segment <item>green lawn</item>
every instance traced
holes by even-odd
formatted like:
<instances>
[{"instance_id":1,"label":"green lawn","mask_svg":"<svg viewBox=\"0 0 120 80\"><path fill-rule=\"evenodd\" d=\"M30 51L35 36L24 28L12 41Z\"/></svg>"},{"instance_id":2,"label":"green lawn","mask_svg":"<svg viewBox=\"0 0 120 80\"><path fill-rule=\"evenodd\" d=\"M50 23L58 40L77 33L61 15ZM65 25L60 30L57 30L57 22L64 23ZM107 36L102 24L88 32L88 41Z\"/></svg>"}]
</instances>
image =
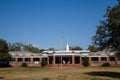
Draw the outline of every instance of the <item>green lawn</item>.
<instances>
[{"instance_id":1,"label":"green lawn","mask_svg":"<svg viewBox=\"0 0 120 80\"><path fill-rule=\"evenodd\" d=\"M0 68L0 80L120 80L120 67L84 67L68 68L48 68L32 67L23 68L21 67L13 67L11 68Z\"/></svg>"}]
</instances>

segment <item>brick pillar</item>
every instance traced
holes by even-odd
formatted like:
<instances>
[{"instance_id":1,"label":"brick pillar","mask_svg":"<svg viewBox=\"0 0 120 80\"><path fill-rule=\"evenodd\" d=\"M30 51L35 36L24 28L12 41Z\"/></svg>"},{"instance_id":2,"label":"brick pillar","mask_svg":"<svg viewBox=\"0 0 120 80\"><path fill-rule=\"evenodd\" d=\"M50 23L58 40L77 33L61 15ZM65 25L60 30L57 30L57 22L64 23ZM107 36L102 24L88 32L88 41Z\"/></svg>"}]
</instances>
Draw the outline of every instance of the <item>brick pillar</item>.
<instances>
[{"instance_id":1,"label":"brick pillar","mask_svg":"<svg viewBox=\"0 0 120 80\"><path fill-rule=\"evenodd\" d=\"M18 63L18 57L16 55L15 60L15 65L19 64Z\"/></svg>"},{"instance_id":2,"label":"brick pillar","mask_svg":"<svg viewBox=\"0 0 120 80\"><path fill-rule=\"evenodd\" d=\"M23 62L24 64L25 62L25 58L24 56L22 60Z\"/></svg>"},{"instance_id":3,"label":"brick pillar","mask_svg":"<svg viewBox=\"0 0 120 80\"><path fill-rule=\"evenodd\" d=\"M13 64L17 65L18 63L18 54L16 54L15 61L15 63Z\"/></svg>"},{"instance_id":4,"label":"brick pillar","mask_svg":"<svg viewBox=\"0 0 120 80\"><path fill-rule=\"evenodd\" d=\"M25 56L24 54L22 59L23 63L25 63Z\"/></svg>"},{"instance_id":5,"label":"brick pillar","mask_svg":"<svg viewBox=\"0 0 120 80\"><path fill-rule=\"evenodd\" d=\"M42 61L42 53L40 53L40 65Z\"/></svg>"},{"instance_id":6,"label":"brick pillar","mask_svg":"<svg viewBox=\"0 0 120 80\"><path fill-rule=\"evenodd\" d=\"M91 67L92 62L91 64L92 59L90 55L89 58L89 64Z\"/></svg>"},{"instance_id":7,"label":"brick pillar","mask_svg":"<svg viewBox=\"0 0 120 80\"><path fill-rule=\"evenodd\" d=\"M82 56L80 56L80 65L82 65Z\"/></svg>"},{"instance_id":8,"label":"brick pillar","mask_svg":"<svg viewBox=\"0 0 120 80\"><path fill-rule=\"evenodd\" d=\"M31 55L30 64L33 64L33 55Z\"/></svg>"},{"instance_id":9,"label":"brick pillar","mask_svg":"<svg viewBox=\"0 0 120 80\"><path fill-rule=\"evenodd\" d=\"M101 56L99 56L98 58L99 64L100 67L102 65L101 60Z\"/></svg>"},{"instance_id":10,"label":"brick pillar","mask_svg":"<svg viewBox=\"0 0 120 80\"><path fill-rule=\"evenodd\" d=\"M56 61L55 56L54 54L53 57L53 62L51 63L55 64Z\"/></svg>"},{"instance_id":11,"label":"brick pillar","mask_svg":"<svg viewBox=\"0 0 120 80\"><path fill-rule=\"evenodd\" d=\"M72 55L72 64L74 64L74 55Z\"/></svg>"},{"instance_id":12,"label":"brick pillar","mask_svg":"<svg viewBox=\"0 0 120 80\"><path fill-rule=\"evenodd\" d=\"M107 56L107 63L110 63L110 58L111 57Z\"/></svg>"},{"instance_id":13,"label":"brick pillar","mask_svg":"<svg viewBox=\"0 0 120 80\"><path fill-rule=\"evenodd\" d=\"M115 64L117 67L118 63L118 58L119 57L115 56Z\"/></svg>"},{"instance_id":14,"label":"brick pillar","mask_svg":"<svg viewBox=\"0 0 120 80\"><path fill-rule=\"evenodd\" d=\"M47 58L47 64L49 64L49 55Z\"/></svg>"}]
</instances>

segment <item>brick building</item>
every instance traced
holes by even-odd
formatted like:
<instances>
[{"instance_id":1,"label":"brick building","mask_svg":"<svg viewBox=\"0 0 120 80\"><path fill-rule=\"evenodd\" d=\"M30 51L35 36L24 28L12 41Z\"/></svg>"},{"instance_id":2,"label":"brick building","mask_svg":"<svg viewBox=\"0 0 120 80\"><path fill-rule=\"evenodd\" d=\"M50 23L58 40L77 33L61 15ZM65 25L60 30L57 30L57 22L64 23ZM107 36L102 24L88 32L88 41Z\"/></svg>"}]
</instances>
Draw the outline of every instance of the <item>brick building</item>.
<instances>
[{"instance_id":1,"label":"brick building","mask_svg":"<svg viewBox=\"0 0 120 80\"><path fill-rule=\"evenodd\" d=\"M120 66L120 59L119 61L114 52L108 52L106 53L105 51L99 52L94 53L89 51L90 50L69 50L69 46L67 43L66 50L54 51L45 51L42 53L33 53L26 51L12 51L8 52L12 55L12 61L10 61L10 64L13 66L20 66L23 62L28 64L30 66L40 66L40 64L42 60L42 59L46 59L45 60L47 63L47 65L45 66L50 67L70 67L83 66L82 63L83 59L85 56L88 57L90 66L101 66L102 64L107 62L108 63L112 66Z\"/></svg>"}]
</instances>

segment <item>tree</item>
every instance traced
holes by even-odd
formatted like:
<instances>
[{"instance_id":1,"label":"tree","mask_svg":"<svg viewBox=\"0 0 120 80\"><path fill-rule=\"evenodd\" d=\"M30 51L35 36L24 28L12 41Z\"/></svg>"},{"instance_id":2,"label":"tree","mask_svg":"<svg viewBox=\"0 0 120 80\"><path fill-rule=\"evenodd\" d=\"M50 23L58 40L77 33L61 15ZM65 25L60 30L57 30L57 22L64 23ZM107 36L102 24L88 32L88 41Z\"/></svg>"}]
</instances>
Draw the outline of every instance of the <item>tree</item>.
<instances>
[{"instance_id":1,"label":"tree","mask_svg":"<svg viewBox=\"0 0 120 80\"><path fill-rule=\"evenodd\" d=\"M95 46L99 47L100 50L102 50L106 48L106 45L108 45L108 42L110 38L110 36L107 25L105 21L100 21L100 25L98 26L97 27L96 35L92 37L94 38L92 38L94 45L95 43Z\"/></svg>"},{"instance_id":2,"label":"tree","mask_svg":"<svg viewBox=\"0 0 120 80\"><path fill-rule=\"evenodd\" d=\"M8 52L8 45L6 41L2 39L0 39L0 67L5 67L9 66L9 61L11 60L11 56Z\"/></svg>"},{"instance_id":3,"label":"tree","mask_svg":"<svg viewBox=\"0 0 120 80\"><path fill-rule=\"evenodd\" d=\"M29 51L35 53L39 53L41 51L36 47L35 47L31 44L27 45L29 46L25 46L27 47L27 51Z\"/></svg>"},{"instance_id":4,"label":"tree","mask_svg":"<svg viewBox=\"0 0 120 80\"><path fill-rule=\"evenodd\" d=\"M118 0L118 4L117 5L112 7L108 7L106 12L105 19L105 20L100 21L100 25L98 26L97 27L96 34L97 35L93 36L93 40L94 44L100 48L102 50L106 48L108 48L106 49L110 48L116 51L117 51L117 54L118 52L120 57L120 0Z\"/></svg>"},{"instance_id":5,"label":"tree","mask_svg":"<svg viewBox=\"0 0 120 80\"><path fill-rule=\"evenodd\" d=\"M74 46L69 48L71 49L69 50L81 50L83 49L79 46Z\"/></svg>"},{"instance_id":6,"label":"tree","mask_svg":"<svg viewBox=\"0 0 120 80\"><path fill-rule=\"evenodd\" d=\"M90 45L88 48L89 51L90 49L90 52L95 52L99 51L99 48L94 46L95 45Z\"/></svg>"},{"instance_id":7,"label":"tree","mask_svg":"<svg viewBox=\"0 0 120 80\"><path fill-rule=\"evenodd\" d=\"M50 48L47 50L51 51L55 51L55 48Z\"/></svg>"},{"instance_id":8,"label":"tree","mask_svg":"<svg viewBox=\"0 0 120 80\"><path fill-rule=\"evenodd\" d=\"M40 49L39 52L41 53L46 50L43 49Z\"/></svg>"},{"instance_id":9,"label":"tree","mask_svg":"<svg viewBox=\"0 0 120 80\"><path fill-rule=\"evenodd\" d=\"M88 57L84 56L86 57L83 57L83 63L82 61L83 66L87 67L88 65L89 67L89 61Z\"/></svg>"},{"instance_id":10,"label":"tree","mask_svg":"<svg viewBox=\"0 0 120 80\"><path fill-rule=\"evenodd\" d=\"M8 46L9 46L9 50L12 51L20 51L25 50L25 46L27 46L20 42L16 42L12 44L10 42Z\"/></svg>"},{"instance_id":11,"label":"tree","mask_svg":"<svg viewBox=\"0 0 120 80\"><path fill-rule=\"evenodd\" d=\"M10 42L9 45L9 51L29 51L34 53L38 53L42 51L40 50L36 47L35 48L32 44L26 45L28 44L24 44L20 42L16 42L12 44Z\"/></svg>"},{"instance_id":12,"label":"tree","mask_svg":"<svg viewBox=\"0 0 120 80\"><path fill-rule=\"evenodd\" d=\"M43 57L41 64L41 67L43 67L47 65L47 63Z\"/></svg>"}]
</instances>

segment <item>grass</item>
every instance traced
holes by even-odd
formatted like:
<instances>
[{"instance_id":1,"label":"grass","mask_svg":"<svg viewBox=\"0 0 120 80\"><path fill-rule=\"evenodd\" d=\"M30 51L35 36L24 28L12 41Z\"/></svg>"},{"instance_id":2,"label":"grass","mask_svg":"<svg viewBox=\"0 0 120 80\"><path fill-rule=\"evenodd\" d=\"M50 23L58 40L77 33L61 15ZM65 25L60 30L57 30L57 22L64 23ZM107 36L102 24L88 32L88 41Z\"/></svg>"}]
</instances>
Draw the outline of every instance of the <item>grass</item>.
<instances>
[{"instance_id":1,"label":"grass","mask_svg":"<svg viewBox=\"0 0 120 80\"><path fill-rule=\"evenodd\" d=\"M0 68L0 80L120 80L120 67L84 67L68 68L48 68L32 67L28 67L24 68L20 67L16 67L12 68Z\"/></svg>"}]
</instances>

